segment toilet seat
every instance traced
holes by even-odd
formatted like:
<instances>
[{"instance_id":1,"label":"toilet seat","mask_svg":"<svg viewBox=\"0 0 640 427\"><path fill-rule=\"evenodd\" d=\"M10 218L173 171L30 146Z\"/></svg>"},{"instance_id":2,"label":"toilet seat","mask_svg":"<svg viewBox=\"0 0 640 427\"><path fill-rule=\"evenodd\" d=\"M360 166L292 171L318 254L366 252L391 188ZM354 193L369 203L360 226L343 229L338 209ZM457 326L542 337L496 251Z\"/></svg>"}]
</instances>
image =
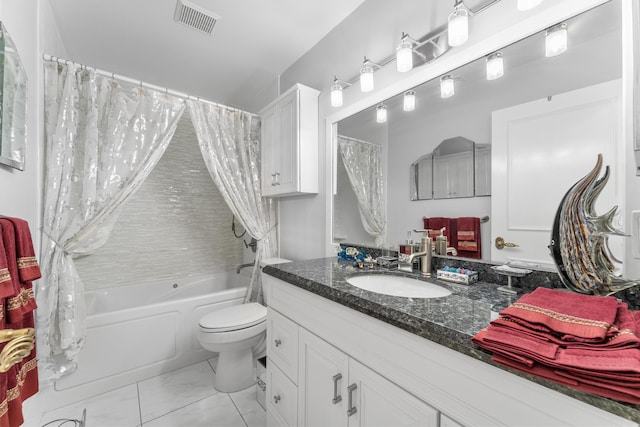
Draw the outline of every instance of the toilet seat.
<instances>
[{"instance_id":1,"label":"toilet seat","mask_svg":"<svg viewBox=\"0 0 640 427\"><path fill-rule=\"evenodd\" d=\"M201 331L210 333L225 332L243 329L251 327L266 321L267 312L267 308L256 302L232 306L217 310L201 318L199 324Z\"/></svg>"}]
</instances>

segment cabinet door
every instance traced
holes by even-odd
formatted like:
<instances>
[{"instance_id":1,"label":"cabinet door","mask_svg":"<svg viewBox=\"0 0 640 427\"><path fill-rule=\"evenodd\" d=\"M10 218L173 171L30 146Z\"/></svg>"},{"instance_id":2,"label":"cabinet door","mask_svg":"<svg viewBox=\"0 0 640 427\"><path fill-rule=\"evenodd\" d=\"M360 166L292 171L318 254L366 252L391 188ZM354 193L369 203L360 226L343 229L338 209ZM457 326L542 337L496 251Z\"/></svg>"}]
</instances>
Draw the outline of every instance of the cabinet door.
<instances>
[{"instance_id":1,"label":"cabinet door","mask_svg":"<svg viewBox=\"0 0 640 427\"><path fill-rule=\"evenodd\" d=\"M298 325L276 311L269 308L267 320L267 353L270 361L277 365L287 377L297 384L298 364Z\"/></svg>"},{"instance_id":2,"label":"cabinet door","mask_svg":"<svg viewBox=\"0 0 640 427\"><path fill-rule=\"evenodd\" d=\"M284 194L298 191L298 169L299 165L298 158L299 141L298 134L298 113L299 115L298 103L299 91L293 91L282 99L278 104L279 112L279 137L278 142L279 148L274 150L274 155L278 155L277 165L274 169L276 194Z\"/></svg>"},{"instance_id":3,"label":"cabinet door","mask_svg":"<svg viewBox=\"0 0 640 427\"><path fill-rule=\"evenodd\" d=\"M348 379L348 357L342 352L313 334L301 328L299 337L300 347L298 397L298 406L299 424L303 426L344 426L347 422L347 405L346 386Z\"/></svg>"},{"instance_id":4,"label":"cabinet door","mask_svg":"<svg viewBox=\"0 0 640 427\"><path fill-rule=\"evenodd\" d=\"M297 418L298 413L297 398L297 390L295 384L292 383L290 379L285 376L275 364L271 364L267 370L266 411L268 415L268 425L271 426L293 427L298 425Z\"/></svg>"},{"instance_id":5,"label":"cabinet door","mask_svg":"<svg viewBox=\"0 0 640 427\"><path fill-rule=\"evenodd\" d=\"M262 196L272 195L276 192L275 169L277 166L277 159L278 143L277 145L279 127L277 109L277 105L275 105L263 113L261 125L261 178Z\"/></svg>"},{"instance_id":6,"label":"cabinet door","mask_svg":"<svg viewBox=\"0 0 640 427\"><path fill-rule=\"evenodd\" d=\"M352 406L349 418L349 427L358 426L421 426L438 427L438 411L416 397L355 360L350 358L349 365L349 387L354 390L351 393ZM349 395L344 397L349 401Z\"/></svg>"}]
</instances>

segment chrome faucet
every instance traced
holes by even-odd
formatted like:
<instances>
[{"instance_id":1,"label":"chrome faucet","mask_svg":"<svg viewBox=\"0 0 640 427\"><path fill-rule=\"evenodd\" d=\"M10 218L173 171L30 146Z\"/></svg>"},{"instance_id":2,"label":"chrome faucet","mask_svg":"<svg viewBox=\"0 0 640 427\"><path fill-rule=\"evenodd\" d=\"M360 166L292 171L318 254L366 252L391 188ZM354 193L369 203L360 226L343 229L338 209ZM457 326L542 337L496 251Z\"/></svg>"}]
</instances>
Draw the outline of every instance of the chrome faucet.
<instances>
[{"instance_id":1,"label":"chrome faucet","mask_svg":"<svg viewBox=\"0 0 640 427\"><path fill-rule=\"evenodd\" d=\"M251 263L247 263L239 265L236 270L236 273L239 274L242 269L246 267L254 266L255 262L255 261Z\"/></svg>"},{"instance_id":2,"label":"chrome faucet","mask_svg":"<svg viewBox=\"0 0 640 427\"><path fill-rule=\"evenodd\" d=\"M447 247L446 249L446 253L444 254L449 254L450 252L452 256L457 256L458 254L456 248L452 247Z\"/></svg>"}]
</instances>

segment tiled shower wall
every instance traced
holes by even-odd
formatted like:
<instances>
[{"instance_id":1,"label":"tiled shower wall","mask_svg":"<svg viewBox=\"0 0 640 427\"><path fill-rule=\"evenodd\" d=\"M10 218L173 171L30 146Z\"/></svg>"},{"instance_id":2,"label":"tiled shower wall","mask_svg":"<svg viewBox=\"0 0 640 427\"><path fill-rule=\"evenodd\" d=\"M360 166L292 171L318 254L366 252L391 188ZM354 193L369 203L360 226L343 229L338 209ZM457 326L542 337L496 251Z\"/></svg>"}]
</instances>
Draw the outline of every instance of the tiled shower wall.
<instances>
[{"instance_id":1,"label":"tiled shower wall","mask_svg":"<svg viewBox=\"0 0 640 427\"><path fill-rule=\"evenodd\" d=\"M185 111L174 136L162 158L138 191L125 205L107 243L94 254L76 259L76 267L87 289L100 289L115 286L124 286L155 281L171 281L189 276L197 276L220 272L234 268L243 262L243 242L235 238L231 230L232 214L213 182L203 161L189 114ZM237 225L236 230L242 232L242 227Z\"/></svg>"}]
</instances>

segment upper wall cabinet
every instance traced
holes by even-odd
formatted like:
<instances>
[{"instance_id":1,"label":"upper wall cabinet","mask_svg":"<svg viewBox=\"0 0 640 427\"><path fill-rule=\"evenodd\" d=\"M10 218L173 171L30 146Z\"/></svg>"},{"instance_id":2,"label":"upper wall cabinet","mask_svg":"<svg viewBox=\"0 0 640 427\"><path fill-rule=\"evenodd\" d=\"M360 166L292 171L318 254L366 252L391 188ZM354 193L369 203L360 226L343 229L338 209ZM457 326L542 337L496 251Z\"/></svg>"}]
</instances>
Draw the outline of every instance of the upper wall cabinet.
<instances>
[{"instance_id":1,"label":"upper wall cabinet","mask_svg":"<svg viewBox=\"0 0 640 427\"><path fill-rule=\"evenodd\" d=\"M261 159L262 163L262 195L271 197L288 196L304 194L314 194L318 192L318 101L319 91L297 83L260 112L262 119L261 135L262 139Z\"/></svg>"}]
</instances>

